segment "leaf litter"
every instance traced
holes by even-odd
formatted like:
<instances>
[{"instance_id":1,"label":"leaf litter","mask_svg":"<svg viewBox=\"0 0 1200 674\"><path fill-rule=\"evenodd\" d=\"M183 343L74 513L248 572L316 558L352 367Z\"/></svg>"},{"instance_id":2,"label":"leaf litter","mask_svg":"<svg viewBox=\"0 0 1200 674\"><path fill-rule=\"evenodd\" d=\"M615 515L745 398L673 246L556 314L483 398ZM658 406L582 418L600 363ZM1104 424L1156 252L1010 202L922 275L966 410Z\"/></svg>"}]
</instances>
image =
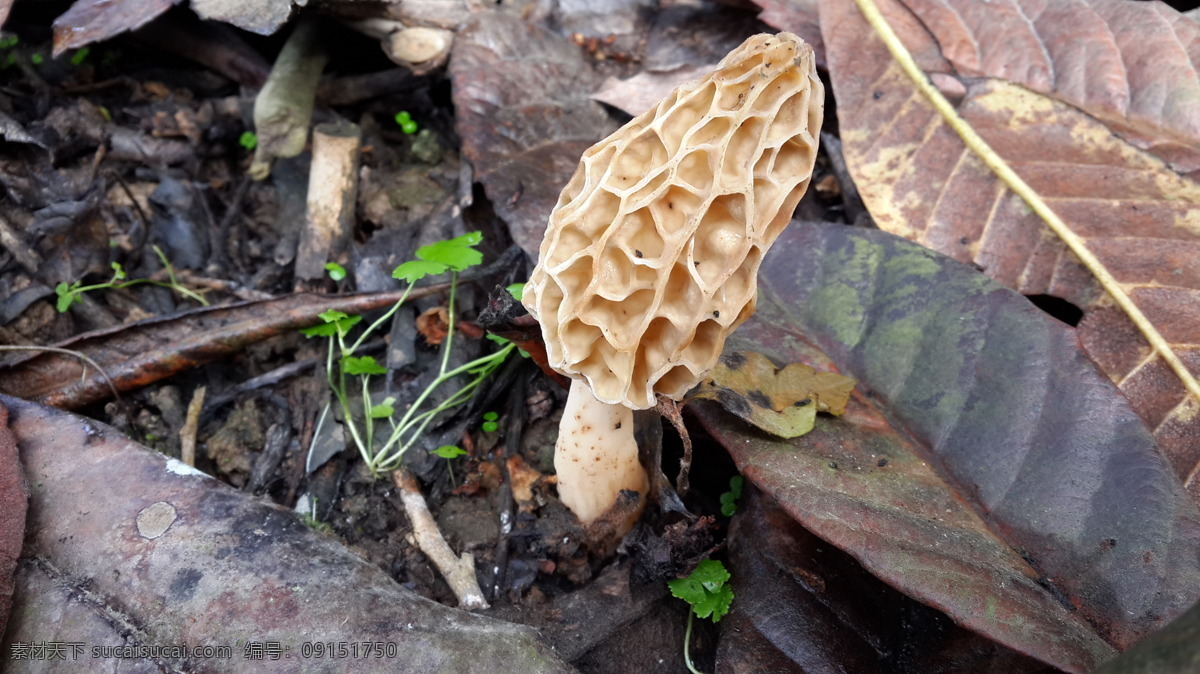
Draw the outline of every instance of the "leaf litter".
<instances>
[{"instance_id":1,"label":"leaf litter","mask_svg":"<svg viewBox=\"0 0 1200 674\"><path fill-rule=\"evenodd\" d=\"M0 256L0 342L52 344L91 328L73 344L118 373L126 402L102 410L103 380L71 358L23 355L0 370L7 391L80 407L171 453L193 388L228 388L200 417L200 463L228 480L251 472L245 487L290 508L305 491L312 524L325 525L393 580L447 603L454 599L411 546L392 495L344 453L310 465L305 455L326 397L319 376L296 376L324 359L293 332L332 307L354 316L386 304L390 270L422 247L482 229L486 265L512 241L533 255L548 212L581 151L620 122L591 99L603 81L711 62L755 29L753 13L710 5L665 10L620 5L593 12L561 9L450 15L406 4L405 21L449 27L462 23L447 73L414 77L380 61L362 40L362 57L321 86L355 102L333 110L363 124L363 181L358 200L364 224L322 292L357 287L374 295L287 295L298 225L284 204L305 202L282 162L271 183L244 184L243 105L230 81L256 86L265 74L258 43L171 9L156 22L161 35L204 36L190 54L229 80L176 64L150 76L142 65L157 54L118 36L74 60L27 67L14 82L31 93L9 113L26 144L3 161L3 186L13 200L0 206L0 238L16 260ZM1017 411L1042 389L1052 401L1076 384L1049 387L1011 360L964 361L978 335L947 321L913 333L912 295L896 291L856 351L853 316L836 312L855 296L855 282L814 273L849 261L812 260L806 282L768 296L737 348L765 353L757 379L723 387L761 416L793 408L815 416L821 395L792 390L799 363L859 380L841 418L821 416L803 439L775 441L703 402L693 412L732 454L748 479L726 553L689 520L651 519L631 535L617 565L589 558L583 536L555 499L546 452L558 390L546 380L515 366L409 457L456 549L473 551L484 589L508 600L491 615L536 624L564 657L587 671L611 671L614 662L677 663L685 618L664 585L712 553L725 560L737 595L719 630L701 628L695 640L701 662L719 668L754 662L797 667L809 653L850 664L861 651L834 639L807 639L820 622L768 635L781 653L738 635L769 634L762 617L783 615L807 601L781 588L755 599L755 564L775 564L838 616L873 592L860 583L833 598L834 573L858 563L844 558L816 571L796 560L821 548L844 548L872 574L933 608L923 636L946 630L945 616L978 632L970 653L1029 667L1017 650L1070 671L1109 653L1096 636L1123 647L1178 614L1197 588L1167 542L1188 502L1148 455L1143 425L1151 428L1182 478L1200 464L1186 406L1128 333L1126 326L1033 226L994 238L971 230L922 241L1022 289L1068 297L1087 312L1079 332L1090 354L1132 399L1139 421L1108 390L1081 407L1051 406L1074 430L1057 436L1026 418L999 424L985 417L969 392L994 386L1007 398L994 414ZM937 84L977 111L1011 109L1002 84L974 77L1004 78L1088 112L1138 149L1170 163L1186 193L1193 151L1185 107L1154 107L1140 92L1159 76L1150 70L1128 71L1126 102L1081 80L1051 48L1054 78L1038 81L1038 68L1006 69L986 30L1015 6L1001 2L967 12L960 27L944 20L958 3L914 4L932 36L914 50ZM178 250L207 251L212 263L179 274L219 306L180 314L181 300L151 287L89 293L65 315L52 307L57 282L99 279L118 261L136 278L153 274L142 230L156 220ZM446 303L431 294L392 326L387 363L399 367L370 409L406 405L441 357L421 344L415 316ZM1140 31L1192 39L1163 9L1094 2L1082 22L1092 40L1106 24L1118 38L1101 52L1157 49ZM698 457L687 507L717 516L732 473L717 444L696 427ZM847 18L809 3L764 3L763 19L812 38ZM268 437L231 433L215 443L241 467L226 474L203 449L233 416L223 408L239 395L254 401ZM55 550L23 561L17 587L50 599L58 582ZM871 174L850 121L840 120L850 175L872 195L896 179ZM511 260L455 300L472 316L492 289L525 280ZM1063 44L1054 2L1036 22L1004 29L1029 44ZM806 197L798 210L806 217L837 221L853 184ZM289 2L218 17L253 30L272 32L291 10ZM853 108L837 40L826 34L819 58L828 59L840 112ZM1129 183L1132 191L1177 180L1159 169L1097 174L1092 184ZM1011 609L1056 622L1040 645L1004 628ZM7 23L24 38L14 55L31 63L41 19L20 9ZM1159 589L1130 620L1115 619L1106 591L1128 599L1137 584ZM786 522L766 530L746 526L761 509L753 485L780 500ZM109 10L108 36L130 30L164 6ZM60 426L84 451L113 431L73 417ZM967 655L935 648L892 667L928 672ZM978 603L943 596L938 580L948 567L977 592ZM1172 262L1187 245L1174 241L1150 266L1182 270L1170 287L1191 288L1186 264ZM906 201L901 217L868 197L872 217L918 228L925 218ZM501 325L536 357L536 330L503 313ZM145 198L168 179L180 181L191 207ZM1015 437L1030 455L1002 461L983 439ZM795 538L823 536L803 551L762 545L786 530ZM1037 609L994 592L998 567ZM436 255L404 270L409 280L454 266ZM902 482L897 491L858 492L862 473ZM926 264L886 246L864 249L896 266ZM499 537L466 524L490 512L511 528ZM1106 448L1115 433L1133 448L1110 456L1073 440L1080 435ZM452 361L464 364L481 351L477 340L456 338ZM1165 326L1178 346L1196 338L1184 315ZM1078 447L1057 465L1036 450L1042 442ZM1086 513L1054 495L1053 487L1106 506ZM986 221L961 208L937 222L968 228ZM312 532L269 529L285 551ZM823 155L813 182L846 180ZM1042 143L1068 118L1056 108L1044 117ZM958 30L979 49L941 52ZM973 436L949 421L951 409L984 430ZM891 547L902 544L921 573L911 574ZM1009 248L1024 252L1028 267L1004 267ZM963 567L930 564L929 551L943 551ZM883 635L893 628L879 622L855 627L856 633ZM482 430L485 412L502 409L499 429ZM1171 495L1164 504L1141 500L1141 488ZM412 135L395 125L398 109L421 131ZM1017 332L1001 335L1019 345L1046 342ZM913 336L935 356L932 362L914 357ZM44 411L17 401L26 422ZM870 42L865 31L841 29L840 36ZM449 462L429 452L462 446ZM1122 512L1139 513L1138 529L1120 520ZM890 606L875 613L893 616L915 610ZM43 432L18 420L24 439ZM1071 345L1057 357L1084 362ZM39 516L60 527L51 504ZM282 510L261 521L294 522ZM447 78L458 110L445 106ZM1080 201L1065 180L1061 199ZM902 514L925 514L930 530ZM1080 517L1095 520L1090 528L1070 529ZM969 540L983 552L960 558ZM100 496L119 509L126 495ZM427 152L432 128L442 151ZM1140 222L1131 208L1115 217ZM139 449L120 461L145 461ZM534 415L515 424L523 405Z\"/></svg>"}]
</instances>

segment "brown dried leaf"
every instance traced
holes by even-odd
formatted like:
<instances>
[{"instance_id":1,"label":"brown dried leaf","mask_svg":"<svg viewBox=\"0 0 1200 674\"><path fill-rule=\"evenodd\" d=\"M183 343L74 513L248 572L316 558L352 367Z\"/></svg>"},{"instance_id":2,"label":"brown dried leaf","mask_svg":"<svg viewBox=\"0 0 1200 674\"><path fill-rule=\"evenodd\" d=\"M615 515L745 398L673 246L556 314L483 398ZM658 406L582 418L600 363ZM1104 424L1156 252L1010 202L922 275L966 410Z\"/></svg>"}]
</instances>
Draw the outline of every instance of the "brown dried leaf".
<instances>
[{"instance_id":1,"label":"brown dried leaf","mask_svg":"<svg viewBox=\"0 0 1200 674\"><path fill-rule=\"evenodd\" d=\"M74 4L53 22L54 41L53 56L57 57L69 50L107 39L138 28L153 20L180 0L111 0L107 2L98 2L94 0L77 0Z\"/></svg>"},{"instance_id":2,"label":"brown dried leaf","mask_svg":"<svg viewBox=\"0 0 1200 674\"><path fill-rule=\"evenodd\" d=\"M1162 2L1141 3L1118 0L1050 0L1033 7L1018 0L995 0L986 3L958 0L901 3L892 0L878 3L895 27L894 18L911 13L907 27L919 27L923 40L933 39L955 73L965 78L992 77L1008 80L1076 107L1105 122L1132 143L1171 163L1175 170L1186 174L1200 170L1200 81L1196 65L1200 62L1200 25ZM911 30L900 34L906 43L917 36ZM835 3L846 9L854 10L850 3ZM823 20L835 16L822 13Z\"/></svg>"},{"instance_id":3,"label":"brown dried leaf","mask_svg":"<svg viewBox=\"0 0 1200 674\"><path fill-rule=\"evenodd\" d=\"M813 429L817 411L825 412L838 416L843 415L855 382L852 378L833 372L819 372L802 363L792 363L779 370L765 355L749 351L737 351L724 354L707 379L688 395L688 399L704 399L717 401L727 410L763 430L783 438L799 437Z\"/></svg>"},{"instance_id":4,"label":"brown dried leaf","mask_svg":"<svg viewBox=\"0 0 1200 674\"><path fill-rule=\"evenodd\" d=\"M418 331L429 345L439 345L445 340L449 324L449 315L447 307L430 307L416 318L416 327Z\"/></svg>"},{"instance_id":5,"label":"brown dried leaf","mask_svg":"<svg viewBox=\"0 0 1200 674\"><path fill-rule=\"evenodd\" d=\"M571 671L532 629L439 605L405 590L387 574L332 539L307 527L296 513L243 494L175 460L135 444L110 427L71 414L0 395L11 414L10 427L21 449L32 488L29 529L6 643L33 642L52 634L63 641L98 645L131 646L191 643L233 649L227 661L188 656L122 660L120 671L264 671L248 654L247 641L277 642L297 658L314 643L378 642L376 656L323 661L318 671Z\"/></svg>"},{"instance_id":6,"label":"brown dried leaf","mask_svg":"<svg viewBox=\"0 0 1200 674\"><path fill-rule=\"evenodd\" d=\"M560 192L573 173L583 151L616 128L600 105L588 98L600 81L577 47L566 38L500 11L475 13L456 36L448 72L453 84L457 131L462 140L464 157L474 166L475 178L483 185L496 211L508 224L515 242L536 258L548 217Z\"/></svg>"},{"instance_id":7,"label":"brown dried leaf","mask_svg":"<svg viewBox=\"0 0 1200 674\"><path fill-rule=\"evenodd\" d=\"M0 513L4 513L0 520L0 636L4 633L14 593L14 572L21 552L25 529L26 510L29 496L15 439L8 426L8 410L0 403Z\"/></svg>"},{"instance_id":8,"label":"brown dried leaf","mask_svg":"<svg viewBox=\"0 0 1200 674\"><path fill-rule=\"evenodd\" d=\"M687 65L667 71L646 71L624 80L613 78L607 79L599 90L592 95L593 99L621 110L632 116L640 115L658 104L664 97L681 84L698 78L712 71L715 64Z\"/></svg>"},{"instance_id":9,"label":"brown dried leaf","mask_svg":"<svg viewBox=\"0 0 1200 674\"><path fill-rule=\"evenodd\" d=\"M1095 1L1085 8L1055 0L1029 21L1020 20L1011 1L980 4L953 2L928 3L911 12L895 0L879 3L887 19L928 71L946 71L942 79L959 81L964 92L957 111L1081 238L1150 320L1194 374L1200 371L1200 185L1174 171L1148 151L1173 159L1180 171L1200 166L1187 157L1200 146L1200 106L1176 105L1177 97L1200 96L1194 68L1173 56L1179 44L1200 50L1200 29L1162 5ZM1194 496L1200 496L1200 405L1073 255L965 146L899 68L853 4L825 0L822 16L846 159L865 202L880 227L982 268L988 275L1024 293L1065 298L1084 310L1079 336L1089 354L1122 389ZM951 22L948 6L964 5L964 18ZM1181 68L1190 73L1194 83L1175 85ZM1118 78L1113 60L1133 61ZM1098 58L1080 57L1090 44ZM933 57L940 47L945 67ZM1051 91L1055 99L1029 90Z\"/></svg>"}]
</instances>

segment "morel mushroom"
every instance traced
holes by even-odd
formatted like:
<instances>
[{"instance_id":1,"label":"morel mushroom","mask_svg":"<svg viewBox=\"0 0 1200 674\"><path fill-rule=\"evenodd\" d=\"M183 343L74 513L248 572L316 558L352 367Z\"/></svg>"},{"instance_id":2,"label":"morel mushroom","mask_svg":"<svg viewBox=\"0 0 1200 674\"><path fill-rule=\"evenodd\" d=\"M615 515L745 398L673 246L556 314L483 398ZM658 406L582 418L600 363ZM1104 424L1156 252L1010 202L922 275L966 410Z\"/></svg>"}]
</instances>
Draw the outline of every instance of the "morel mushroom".
<instances>
[{"instance_id":1,"label":"morel mushroom","mask_svg":"<svg viewBox=\"0 0 1200 674\"><path fill-rule=\"evenodd\" d=\"M678 400L716 364L727 335L755 310L757 271L766 251L786 225L811 179L823 114L824 89L816 74L812 48L791 33L754 35L723 59L713 74L677 88L660 103L584 153L579 168L564 189L551 216L538 262L522 296L526 308L540 322L551 367L573 379L554 457L560 498L586 525L613 504L622 488L646 493L648 482L632 436L632 410L655 407L657 394Z\"/></svg>"}]
</instances>

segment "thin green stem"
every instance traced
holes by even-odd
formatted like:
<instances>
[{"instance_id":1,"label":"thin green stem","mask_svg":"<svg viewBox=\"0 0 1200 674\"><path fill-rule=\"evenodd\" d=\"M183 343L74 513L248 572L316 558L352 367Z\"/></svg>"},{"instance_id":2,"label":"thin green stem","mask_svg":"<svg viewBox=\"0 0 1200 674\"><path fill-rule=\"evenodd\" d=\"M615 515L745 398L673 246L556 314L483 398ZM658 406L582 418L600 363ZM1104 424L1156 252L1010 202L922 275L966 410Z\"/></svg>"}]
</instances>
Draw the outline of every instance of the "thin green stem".
<instances>
[{"instance_id":1,"label":"thin green stem","mask_svg":"<svg viewBox=\"0 0 1200 674\"><path fill-rule=\"evenodd\" d=\"M387 320L393 316L403 304L413 288L413 284L409 284L400 299L387 312L368 327L352 345L350 349L351 354L356 351L363 341Z\"/></svg>"},{"instance_id":2,"label":"thin green stem","mask_svg":"<svg viewBox=\"0 0 1200 674\"><path fill-rule=\"evenodd\" d=\"M397 462L421 434L431 421L439 414L467 400L472 392L502 363L515 348L515 344L509 344L497 352L477 359L442 374L430 383L414 403L409 407L401 421L393 426L393 431L388 440L376 455L376 466L385 467ZM416 412L432 392L443 383L463 373L480 368L484 368L476 378L457 391L435 408L418 414ZM405 441L403 436L415 427L413 431ZM400 444L398 449L392 451L393 445Z\"/></svg>"},{"instance_id":3,"label":"thin green stem","mask_svg":"<svg viewBox=\"0 0 1200 674\"><path fill-rule=\"evenodd\" d=\"M687 623L684 640L684 653L685 665L692 674L704 674L695 668L690 655L690 641L692 633L694 618L694 611L689 610Z\"/></svg>"},{"instance_id":4,"label":"thin green stem","mask_svg":"<svg viewBox=\"0 0 1200 674\"><path fill-rule=\"evenodd\" d=\"M447 333L444 343L442 363L441 362L440 373L445 373L451 351L454 329L455 317L454 308L457 283L457 272L452 270L448 307L448 321Z\"/></svg>"},{"instance_id":5,"label":"thin green stem","mask_svg":"<svg viewBox=\"0 0 1200 674\"><path fill-rule=\"evenodd\" d=\"M371 413L371 399L368 385L369 381L369 375L361 375L362 387L362 401L366 441L366 445L369 451L373 452L373 434L374 420Z\"/></svg>"}]
</instances>

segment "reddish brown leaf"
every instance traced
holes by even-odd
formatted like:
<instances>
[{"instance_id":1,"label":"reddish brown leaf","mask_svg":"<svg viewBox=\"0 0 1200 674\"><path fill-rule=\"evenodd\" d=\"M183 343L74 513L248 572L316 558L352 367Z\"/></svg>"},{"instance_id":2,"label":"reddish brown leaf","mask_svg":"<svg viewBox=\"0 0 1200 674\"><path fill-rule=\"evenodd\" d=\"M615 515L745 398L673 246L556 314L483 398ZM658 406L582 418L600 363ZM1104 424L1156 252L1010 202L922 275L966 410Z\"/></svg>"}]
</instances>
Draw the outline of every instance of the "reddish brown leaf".
<instances>
[{"instance_id":1,"label":"reddish brown leaf","mask_svg":"<svg viewBox=\"0 0 1200 674\"><path fill-rule=\"evenodd\" d=\"M854 672L892 671L907 672L989 671L1010 673L1045 671L1045 665L952 624L945 616L898 593L873 576L851 558L803 528L775 502L752 487L747 487L730 528L729 550L735 599L729 615L722 619L717 671L736 673L796 671L825 671L835 662L837 671Z\"/></svg>"},{"instance_id":2,"label":"reddish brown leaf","mask_svg":"<svg viewBox=\"0 0 1200 674\"><path fill-rule=\"evenodd\" d=\"M74 4L53 22L54 36L53 56L57 57L69 50L107 39L143 26L179 2L179 0L112 0L101 2L94 0L77 0Z\"/></svg>"},{"instance_id":3,"label":"reddish brown leaf","mask_svg":"<svg viewBox=\"0 0 1200 674\"><path fill-rule=\"evenodd\" d=\"M931 2L911 12L895 0L881 3L889 22L916 52L922 65L962 88L958 112L1087 244L1195 375L1200 368L1200 186L1112 132L1134 128L1155 141L1150 149L1200 147L1200 106L1177 103L1200 95L1195 68L1180 54L1200 51L1200 27L1158 3L1047 2L1035 16L1024 16L1007 0L989 3ZM944 122L902 72L853 4L833 1L821 6L845 156L861 195L880 227L982 268L990 276L1027 294L1065 298L1085 311L1078 335L1091 357L1118 383L1194 495L1200 498L1200 404L1115 306L1105 291L1021 199L1007 190ZM1185 168L1194 165L1171 149ZM1054 99L1023 87L1047 91Z\"/></svg>"},{"instance_id":4,"label":"reddish brown leaf","mask_svg":"<svg viewBox=\"0 0 1200 674\"><path fill-rule=\"evenodd\" d=\"M824 371L833 367L809 345L815 344L860 387L842 419L819 421L812 432L791 442L769 438L710 406L701 408L701 418L731 452L744 475L774 498L809 530L853 555L872 573L907 594L948 614L959 624L1055 666L1074 671L1088 670L1112 652L1098 637L1122 649L1179 614L1200 597L1200 515L1120 393L1079 350L1073 331L970 268L883 232L807 224L784 231L761 269L759 313L731 338L731 349L754 347L779 362L805 362Z\"/></svg>"},{"instance_id":5,"label":"reddish brown leaf","mask_svg":"<svg viewBox=\"0 0 1200 674\"><path fill-rule=\"evenodd\" d=\"M0 395L12 415L11 424L33 485L29 514L30 530L5 651L14 643L56 640L94 645L163 646L177 644L233 649L224 661L192 656L123 660L122 669L155 666L153 671L251 671L270 666L247 656L249 642L278 643L290 653L287 663L308 662L321 671L571 671L531 629L462 612L428 601L400 587L388 575L333 540L305 526L295 512L251 498L179 462L139 446L103 424ZM360 653L315 655L314 644L357 647ZM395 650L393 655L365 656L370 641Z\"/></svg>"},{"instance_id":6,"label":"reddish brown leaf","mask_svg":"<svg viewBox=\"0 0 1200 674\"><path fill-rule=\"evenodd\" d=\"M29 495L23 473L15 439L8 427L8 410L0 403L0 514L0 569L0 636L4 633L14 593L13 575L21 552L25 528L26 511Z\"/></svg>"},{"instance_id":7,"label":"reddish brown leaf","mask_svg":"<svg viewBox=\"0 0 1200 674\"><path fill-rule=\"evenodd\" d=\"M449 321L449 316L447 308L438 306L427 309L416 318L416 328L429 345L439 345L446 338Z\"/></svg>"}]
</instances>

